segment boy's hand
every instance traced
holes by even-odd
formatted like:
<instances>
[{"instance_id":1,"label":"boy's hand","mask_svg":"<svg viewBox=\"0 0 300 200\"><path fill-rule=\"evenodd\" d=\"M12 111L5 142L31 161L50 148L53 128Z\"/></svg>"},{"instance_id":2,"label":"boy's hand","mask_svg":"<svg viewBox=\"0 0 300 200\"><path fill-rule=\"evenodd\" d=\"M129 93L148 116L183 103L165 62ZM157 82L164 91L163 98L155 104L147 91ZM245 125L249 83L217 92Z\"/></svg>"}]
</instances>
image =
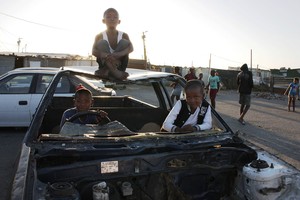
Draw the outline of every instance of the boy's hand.
<instances>
[{"instance_id":1,"label":"boy's hand","mask_svg":"<svg viewBox=\"0 0 300 200\"><path fill-rule=\"evenodd\" d=\"M194 132L195 131L195 127L191 125L187 124L189 125L186 125L181 128L177 127L176 130L176 132Z\"/></svg>"},{"instance_id":2,"label":"boy's hand","mask_svg":"<svg viewBox=\"0 0 300 200\"><path fill-rule=\"evenodd\" d=\"M97 119L98 123L102 121L102 119L108 116L108 113L104 112L106 111L101 110L97 110L97 113L101 116L97 116Z\"/></svg>"},{"instance_id":3,"label":"boy's hand","mask_svg":"<svg viewBox=\"0 0 300 200\"><path fill-rule=\"evenodd\" d=\"M102 110L97 110L97 114L98 112L102 118L108 117L106 116L109 114L104 111Z\"/></svg>"}]
</instances>

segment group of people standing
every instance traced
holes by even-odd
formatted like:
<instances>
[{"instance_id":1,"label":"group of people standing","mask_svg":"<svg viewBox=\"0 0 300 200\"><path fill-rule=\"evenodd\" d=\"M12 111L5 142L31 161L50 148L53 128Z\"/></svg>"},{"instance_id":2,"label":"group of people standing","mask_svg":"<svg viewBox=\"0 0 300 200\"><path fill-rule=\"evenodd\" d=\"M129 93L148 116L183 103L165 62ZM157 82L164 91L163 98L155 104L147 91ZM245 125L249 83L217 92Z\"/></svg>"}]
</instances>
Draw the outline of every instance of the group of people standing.
<instances>
[{"instance_id":1,"label":"group of people standing","mask_svg":"<svg viewBox=\"0 0 300 200\"><path fill-rule=\"evenodd\" d=\"M189 69L189 73L184 76L184 78L188 81L197 79L206 91L207 95L209 92L209 96L211 103L211 105L214 109L216 106L216 96L220 88L220 78L215 70L211 70L207 85L205 85L205 83L203 80L203 73L199 73L198 77L196 76L195 67L194 69L193 67Z\"/></svg>"}]
</instances>

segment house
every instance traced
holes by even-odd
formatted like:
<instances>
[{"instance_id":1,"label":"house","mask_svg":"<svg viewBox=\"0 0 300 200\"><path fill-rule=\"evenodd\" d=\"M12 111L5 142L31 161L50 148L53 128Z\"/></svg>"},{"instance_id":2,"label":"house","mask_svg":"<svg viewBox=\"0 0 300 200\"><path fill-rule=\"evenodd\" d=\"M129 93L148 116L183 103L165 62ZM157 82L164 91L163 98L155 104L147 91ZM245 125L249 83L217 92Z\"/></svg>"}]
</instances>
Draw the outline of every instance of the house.
<instances>
[{"instance_id":1,"label":"house","mask_svg":"<svg viewBox=\"0 0 300 200\"><path fill-rule=\"evenodd\" d=\"M12 70L16 68L25 67L53 67L72 66L76 65L77 66L96 66L98 65L95 58L92 56L87 57L83 57L78 55L65 54L45 53L20 53L4 52L0 52L0 74L3 74L8 71ZM146 69L149 64L144 61L146 60L134 59L129 59L128 67L132 68L141 69Z\"/></svg>"}]
</instances>

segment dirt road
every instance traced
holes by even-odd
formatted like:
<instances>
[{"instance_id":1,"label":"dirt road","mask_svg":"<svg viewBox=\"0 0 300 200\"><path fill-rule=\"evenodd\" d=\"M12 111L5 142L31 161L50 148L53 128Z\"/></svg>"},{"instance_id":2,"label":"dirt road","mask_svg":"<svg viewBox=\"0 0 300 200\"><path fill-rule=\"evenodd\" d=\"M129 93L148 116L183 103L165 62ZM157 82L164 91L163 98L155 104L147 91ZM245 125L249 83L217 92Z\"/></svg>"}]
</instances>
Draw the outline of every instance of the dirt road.
<instances>
[{"instance_id":1,"label":"dirt road","mask_svg":"<svg viewBox=\"0 0 300 200\"><path fill-rule=\"evenodd\" d=\"M276 95L276 96L265 93L253 93L251 107L245 117L246 125L240 124L237 120L239 114L238 93L235 91L220 91L217 97L216 111L225 119L225 121L229 124L233 131L241 131L241 136L283 159L300 170L300 101L296 101L296 112L287 112L287 97L282 95Z\"/></svg>"},{"instance_id":2,"label":"dirt road","mask_svg":"<svg viewBox=\"0 0 300 200\"><path fill-rule=\"evenodd\" d=\"M1 153L0 162L0 199L4 200L9 199L10 190L10 186L11 186L14 174L14 170L16 166L16 159L18 158L21 145L26 130L24 129L4 128L0 128L0 155Z\"/></svg>"}]
</instances>

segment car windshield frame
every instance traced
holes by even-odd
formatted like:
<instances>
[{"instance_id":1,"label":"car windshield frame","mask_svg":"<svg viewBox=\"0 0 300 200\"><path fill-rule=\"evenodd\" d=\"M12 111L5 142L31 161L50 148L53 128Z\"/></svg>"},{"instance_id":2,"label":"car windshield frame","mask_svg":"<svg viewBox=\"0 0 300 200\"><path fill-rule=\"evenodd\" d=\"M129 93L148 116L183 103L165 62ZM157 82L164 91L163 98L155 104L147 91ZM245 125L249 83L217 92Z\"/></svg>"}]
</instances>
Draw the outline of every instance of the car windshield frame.
<instances>
[{"instance_id":1,"label":"car windshield frame","mask_svg":"<svg viewBox=\"0 0 300 200\"><path fill-rule=\"evenodd\" d=\"M39 131L41 127L43 120L45 112L50 104L55 93L55 89L61 77L70 74L77 76L83 75L89 77L94 77L94 75L80 71L65 69L57 72L54 76L47 89L38 107L35 115L27 132L25 139L26 143L29 144L33 142L44 141L64 141L81 140L85 141L88 140L99 141L115 139L116 135L105 135L107 136L96 134L89 134L85 133L81 135L80 134L66 135L49 134L47 133L40 135ZM185 82L183 78L174 74L164 74L162 73L160 77L158 74L153 77L151 76L141 76L140 78L134 77L133 79L129 79L125 81L104 81L103 84L116 84L119 86L123 84L134 84L139 82L143 83L145 81L154 84L154 89L157 93L157 97L159 100L159 105L155 105L156 107L160 107L167 110L171 110L171 103L170 96L163 96L166 94L170 93L170 89L166 86L170 83L162 83L159 81L162 78L166 80L171 81L179 80L179 83L184 86ZM211 130L201 134L197 133L181 134L168 133L159 131L145 132L142 131L137 133L135 132L131 134L125 134L125 136L121 134L117 136L117 138L127 137L129 136L135 138L144 137L158 137L165 138L166 135L177 135L177 137L192 137L197 134L201 137L208 137L212 136L216 138L217 132L223 132L225 138L230 137L234 134L230 128L214 109L212 109L212 114L215 120L218 120L219 125L222 126L222 130ZM147 104L147 102L143 102L141 103ZM154 105L149 104L150 107Z\"/></svg>"}]
</instances>

